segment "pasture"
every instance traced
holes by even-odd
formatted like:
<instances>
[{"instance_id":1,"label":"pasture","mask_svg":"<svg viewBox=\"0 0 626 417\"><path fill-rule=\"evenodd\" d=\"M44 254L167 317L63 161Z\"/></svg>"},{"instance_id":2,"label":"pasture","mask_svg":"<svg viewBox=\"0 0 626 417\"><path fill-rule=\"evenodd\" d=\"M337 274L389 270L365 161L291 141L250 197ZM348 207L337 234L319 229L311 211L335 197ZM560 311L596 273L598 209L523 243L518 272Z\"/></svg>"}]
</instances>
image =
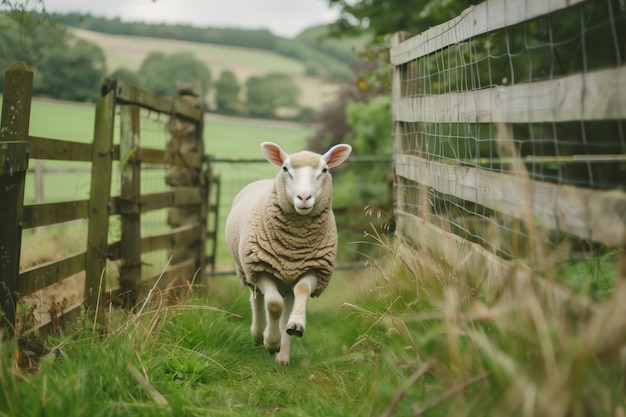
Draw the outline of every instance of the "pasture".
<instances>
[{"instance_id":1,"label":"pasture","mask_svg":"<svg viewBox=\"0 0 626 417\"><path fill-rule=\"evenodd\" d=\"M623 337L626 327L625 283L613 283L615 262L590 264L588 269L564 270L565 280L576 281L571 291L546 278L529 281L514 280L507 276L491 281L478 274L462 276L454 259L435 258L433 254L378 235L375 243L384 254L369 262L371 268L361 271L337 271L325 294L309 303L307 334L292 343L292 364L278 367L273 358L250 340L248 294L233 276L213 277L201 298L172 297L155 290L145 304L130 313L107 308L107 331L84 316L79 322L42 343L31 334L0 342L0 416L70 415L75 416L218 416L222 415L263 416L270 414L285 416L390 416L394 415L465 416L484 415L599 416L622 415L626 409L623 370ZM271 139L290 151L301 148L311 129L221 121L206 122L206 151L220 157L258 158L258 143ZM37 101L33 104L31 134L81 141L92 138L91 107ZM46 251L71 250L69 241L82 242L64 227L47 234L30 233L24 236L25 252L43 258ZM45 186L50 199L80 198L89 176L65 173ZM241 175L241 169L224 164L224 177ZM33 320L30 303L18 311L25 320ZM601 281L603 292L598 295L595 284ZM262 175L269 163L252 175Z\"/></svg>"}]
</instances>

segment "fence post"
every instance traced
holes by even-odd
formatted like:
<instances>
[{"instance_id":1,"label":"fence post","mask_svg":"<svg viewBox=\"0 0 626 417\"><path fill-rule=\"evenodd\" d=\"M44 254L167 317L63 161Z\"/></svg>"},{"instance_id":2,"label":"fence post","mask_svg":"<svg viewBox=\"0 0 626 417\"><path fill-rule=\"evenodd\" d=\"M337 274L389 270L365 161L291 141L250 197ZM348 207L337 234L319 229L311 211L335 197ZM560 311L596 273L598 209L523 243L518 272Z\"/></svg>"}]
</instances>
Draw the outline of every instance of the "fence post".
<instances>
[{"instance_id":1,"label":"fence post","mask_svg":"<svg viewBox=\"0 0 626 417\"><path fill-rule=\"evenodd\" d=\"M140 144L140 107L133 105L122 105L120 111L120 154L121 188L120 208L121 222L121 236L120 247L121 257L120 282L121 290L126 306L131 307L136 304L140 286L142 269L141 264L141 235L140 204L141 197L140 192L140 159L135 157Z\"/></svg>"},{"instance_id":2,"label":"fence post","mask_svg":"<svg viewBox=\"0 0 626 417\"><path fill-rule=\"evenodd\" d=\"M174 248L172 255L172 265L188 259L196 259L196 271L201 270L200 276L204 281L205 248L207 213L207 192L206 181L201 170L185 166L169 166L166 175L166 183L172 187L181 187L186 186L201 187L201 206L195 205L170 208L168 214L168 224L172 227L177 227L187 224L197 223L200 227L198 239L192 244ZM171 152L191 153L204 156L203 130L203 123L202 119L196 121L186 120L173 115L168 123L168 127L171 137L167 147ZM177 88L182 100L187 101L198 107L203 108L203 101L201 97L201 84L197 81L188 82L178 81Z\"/></svg>"},{"instance_id":3,"label":"fence post","mask_svg":"<svg viewBox=\"0 0 626 417\"><path fill-rule=\"evenodd\" d=\"M89 204L87 246L85 258L85 284L84 295L86 308L93 310L97 314L101 302L104 298L106 286L106 262L108 255L108 237L109 215L111 203L111 186L113 151L113 141L116 98L116 89L112 88L95 107L95 115L94 136L92 146L92 159L91 182Z\"/></svg>"},{"instance_id":4,"label":"fence post","mask_svg":"<svg viewBox=\"0 0 626 417\"><path fill-rule=\"evenodd\" d=\"M0 189L2 193L0 200L0 310L4 313L4 317L0 317L0 328L6 326L11 334L15 330L16 304L19 294L17 290L22 232L22 221L25 177L28 166L28 142L33 73L25 63L19 62L10 66L5 73L2 112L0 126Z\"/></svg>"},{"instance_id":5,"label":"fence post","mask_svg":"<svg viewBox=\"0 0 626 417\"><path fill-rule=\"evenodd\" d=\"M409 180L399 176L397 176L396 194L395 199L397 209L415 214L419 213L418 206L421 201L424 187L418 184L409 184ZM401 66L393 66L391 73L392 95L392 100L398 100L402 97L415 94L417 88L414 74L409 74L410 68L408 63ZM413 139L419 139L420 134L418 129L413 126L407 126L407 122L400 121L393 119L394 151L397 154L402 154L410 148ZM392 48L396 47L401 43L410 38L411 34L407 32L398 32L393 34L390 41Z\"/></svg>"}]
</instances>

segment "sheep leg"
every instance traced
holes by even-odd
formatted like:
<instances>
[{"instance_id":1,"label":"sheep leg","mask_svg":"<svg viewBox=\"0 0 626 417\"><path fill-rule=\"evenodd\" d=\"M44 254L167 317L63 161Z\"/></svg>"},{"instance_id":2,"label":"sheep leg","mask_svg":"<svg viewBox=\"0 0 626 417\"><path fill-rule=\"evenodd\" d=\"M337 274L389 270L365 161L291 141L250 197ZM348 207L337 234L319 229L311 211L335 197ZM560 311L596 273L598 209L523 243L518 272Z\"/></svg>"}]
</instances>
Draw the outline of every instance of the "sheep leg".
<instances>
[{"instance_id":1,"label":"sheep leg","mask_svg":"<svg viewBox=\"0 0 626 417\"><path fill-rule=\"evenodd\" d=\"M264 304L266 316L266 326L263 335L263 343L269 353L273 354L280 351L281 341L281 337L279 321L282 313L284 304L283 299L278 290L275 283L271 278L263 276L257 280L257 288L260 289L264 297Z\"/></svg>"},{"instance_id":2,"label":"sheep leg","mask_svg":"<svg viewBox=\"0 0 626 417\"><path fill-rule=\"evenodd\" d=\"M290 314L286 330L287 334L292 336L303 337L306 325L306 306L311 293L314 291L317 285L317 278L313 275L304 275L294 287L294 302L293 309Z\"/></svg>"},{"instance_id":3,"label":"sheep leg","mask_svg":"<svg viewBox=\"0 0 626 417\"><path fill-rule=\"evenodd\" d=\"M288 295L284 297L284 308L280 320L281 344L280 350L276 357L276 361L282 365L288 365L290 361L290 338L287 333L288 320L294 304L294 295Z\"/></svg>"},{"instance_id":4,"label":"sheep leg","mask_svg":"<svg viewBox=\"0 0 626 417\"><path fill-rule=\"evenodd\" d=\"M263 332L266 325L265 314L265 298L262 292L254 288L251 288L250 300L251 306L252 316L251 333L255 344L259 345L263 344Z\"/></svg>"}]
</instances>

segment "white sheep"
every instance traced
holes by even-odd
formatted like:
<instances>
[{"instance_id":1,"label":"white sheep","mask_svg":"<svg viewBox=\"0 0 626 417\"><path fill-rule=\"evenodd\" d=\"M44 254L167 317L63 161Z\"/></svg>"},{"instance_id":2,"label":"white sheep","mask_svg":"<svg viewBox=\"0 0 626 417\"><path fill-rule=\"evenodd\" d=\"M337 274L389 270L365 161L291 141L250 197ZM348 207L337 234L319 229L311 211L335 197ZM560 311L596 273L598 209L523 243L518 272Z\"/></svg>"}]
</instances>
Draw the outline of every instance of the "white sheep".
<instances>
[{"instance_id":1,"label":"white sheep","mask_svg":"<svg viewBox=\"0 0 626 417\"><path fill-rule=\"evenodd\" d=\"M226 222L226 244L236 264L237 274L243 284L251 287L252 326L250 331L256 344L263 344L270 354L277 353L276 360L279 364L288 364L290 359L290 336L303 337L306 324L306 306L308 298L320 295L328 284L334 268L337 249L337 233L334 215L332 211L332 179L328 170L344 162L351 153L352 147L344 144L336 145L323 155L303 150L290 156L274 143L264 142L261 149L267 160L282 168L275 178L256 181L243 188L235 198Z\"/></svg>"}]
</instances>

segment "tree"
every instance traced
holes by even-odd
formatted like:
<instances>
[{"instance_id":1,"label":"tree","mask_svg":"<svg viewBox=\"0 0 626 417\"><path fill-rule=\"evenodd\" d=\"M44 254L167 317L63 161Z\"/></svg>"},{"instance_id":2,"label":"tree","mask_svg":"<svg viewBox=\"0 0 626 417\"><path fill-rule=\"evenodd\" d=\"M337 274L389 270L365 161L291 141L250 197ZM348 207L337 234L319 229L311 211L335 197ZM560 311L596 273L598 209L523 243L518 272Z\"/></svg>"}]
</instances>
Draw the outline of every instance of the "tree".
<instances>
[{"instance_id":1,"label":"tree","mask_svg":"<svg viewBox=\"0 0 626 417\"><path fill-rule=\"evenodd\" d=\"M288 74L274 72L269 73L262 77L254 76L249 78L246 83L246 108L251 115L261 117L271 117L276 115L276 110L280 108L298 108L298 99L301 93L299 89L293 80Z\"/></svg>"},{"instance_id":2,"label":"tree","mask_svg":"<svg viewBox=\"0 0 626 417\"><path fill-rule=\"evenodd\" d=\"M196 80L201 82L202 86L202 92L203 98L207 93L211 84L211 72L207 65L195 58L193 54L185 52L179 52L168 55L158 52L152 52L145 58L140 67L139 73L143 79L142 86L143 87L163 96L175 96L178 94L176 90L176 81L183 80Z\"/></svg>"},{"instance_id":3,"label":"tree","mask_svg":"<svg viewBox=\"0 0 626 417\"><path fill-rule=\"evenodd\" d=\"M217 110L222 113L234 113L237 111L239 102L239 93L241 88L234 73L229 70L223 70L214 86L216 92L215 97L215 101L217 106Z\"/></svg>"},{"instance_id":4,"label":"tree","mask_svg":"<svg viewBox=\"0 0 626 417\"><path fill-rule=\"evenodd\" d=\"M103 51L97 46L79 38L66 46L59 46L49 49L44 56L40 67L43 71L42 80L37 92L63 100L94 101L100 97L100 82L105 73L105 57Z\"/></svg>"},{"instance_id":5,"label":"tree","mask_svg":"<svg viewBox=\"0 0 626 417\"><path fill-rule=\"evenodd\" d=\"M110 76L111 78L118 79L130 84L138 86L140 85L141 77L135 72L128 68L124 67L120 67L113 72Z\"/></svg>"},{"instance_id":6,"label":"tree","mask_svg":"<svg viewBox=\"0 0 626 417\"><path fill-rule=\"evenodd\" d=\"M354 1L350 0L328 0L329 4L340 9L340 18L330 26L335 36L348 35L360 35L367 31L371 32L377 37L388 35L400 31L405 31L415 34L455 17L471 5L479 3L485 0L379 0L375 1L365 0Z\"/></svg>"}]
</instances>

